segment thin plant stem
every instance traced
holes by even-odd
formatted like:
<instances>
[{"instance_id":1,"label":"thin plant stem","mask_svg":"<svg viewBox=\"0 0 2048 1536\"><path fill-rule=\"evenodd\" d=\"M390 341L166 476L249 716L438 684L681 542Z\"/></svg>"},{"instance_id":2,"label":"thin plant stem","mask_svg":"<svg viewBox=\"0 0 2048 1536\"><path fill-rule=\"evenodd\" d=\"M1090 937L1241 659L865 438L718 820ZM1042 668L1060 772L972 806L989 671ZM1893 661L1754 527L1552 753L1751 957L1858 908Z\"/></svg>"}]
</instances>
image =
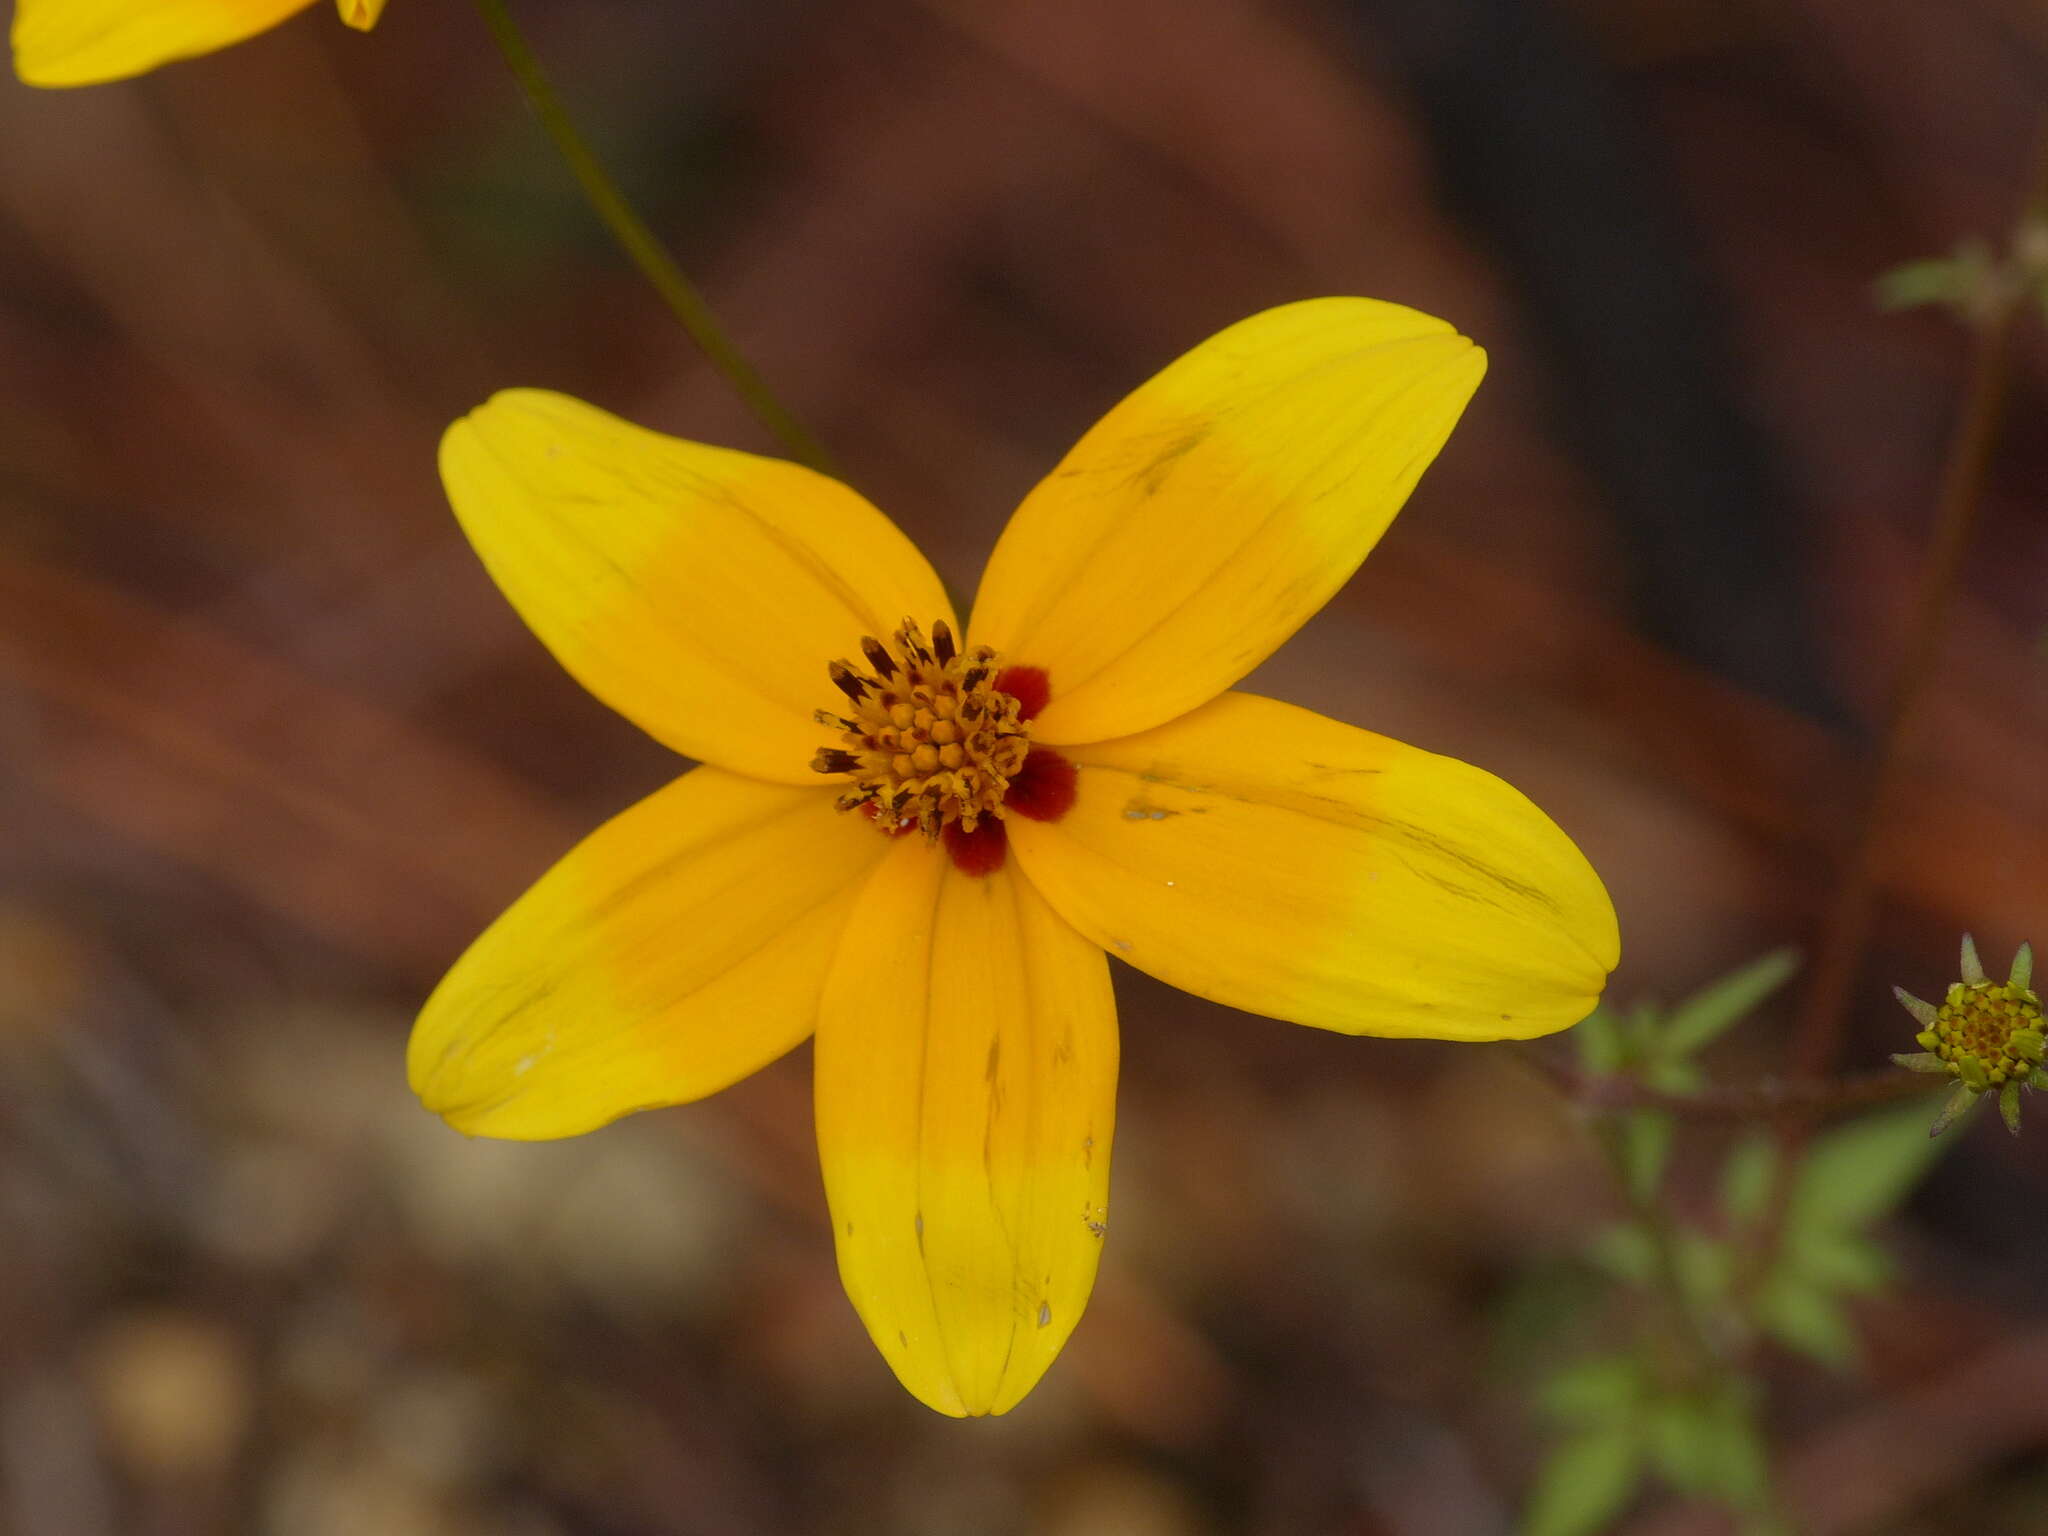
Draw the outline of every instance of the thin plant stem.
<instances>
[{"instance_id":1,"label":"thin plant stem","mask_svg":"<svg viewBox=\"0 0 2048 1536\"><path fill-rule=\"evenodd\" d=\"M1936 1079L1890 1068L1820 1080L1772 1078L1749 1084L1709 1085L1686 1093L1660 1090L1626 1074L1591 1074L1532 1050L1525 1050L1521 1059L1577 1108L1594 1113L1616 1113L1650 1108L1697 1120L1764 1120L1789 1112L1817 1118L1889 1102L1952 1085L1951 1079Z\"/></svg>"},{"instance_id":2,"label":"thin plant stem","mask_svg":"<svg viewBox=\"0 0 2048 1536\"><path fill-rule=\"evenodd\" d=\"M1939 489L1935 523L1874 764L1868 778L1856 829L1818 945L1796 1024L1790 1064L1794 1077L1821 1079L1832 1070L1841 1050L1850 998L1876 907L1876 864L1880 837L1905 781L1906 752L1920 705L1929 685L1988 477L2013 369L2012 337L2027 307L2015 286L1997 286L1977 317L1976 340L1965 396L1947 451ZM2021 233L2048 210L2048 129L2037 142L2017 226Z\"/></svg>"},{"instance_id":3,"label":"thin plant stem","mask_svg":"<svg viewBox=\"0 0 2048 1536\"><path fill-rule=\"evenodd\" d=\"M574 176L590 206L706 358L720 372L743 401L795 459L820 472L839 477L831 459L819 441L782 404L726 334L705 299L633 207L584 139L503 0L475 0L477 9L538 120Z\"/></svg>"}]
</instances>

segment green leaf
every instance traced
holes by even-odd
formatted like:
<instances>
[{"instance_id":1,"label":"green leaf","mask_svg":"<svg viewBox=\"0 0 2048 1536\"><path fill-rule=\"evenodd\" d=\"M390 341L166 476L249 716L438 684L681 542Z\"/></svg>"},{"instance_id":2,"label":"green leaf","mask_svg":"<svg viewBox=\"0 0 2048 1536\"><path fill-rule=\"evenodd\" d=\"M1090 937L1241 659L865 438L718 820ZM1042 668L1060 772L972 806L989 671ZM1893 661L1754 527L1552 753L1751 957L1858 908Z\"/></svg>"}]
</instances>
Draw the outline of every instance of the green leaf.
<instances>
[{"instance_id":1,"label":"green leaf","mask_svg":"<svg viewBox=\"0 0 2048 1536\"><path fill-rule=\"evenodd\" d=\"M1701 1432L1706 1445L1704 1458L1709 1466L1708 1491L1739 1510L1757 1510L1767 1501L1769 1481L1768 1454L1755 1409L1755 1396L1746 1382L1734 1379L1707 1400L1701 1420Z\"/></svg>"},{"instance_id":2,"label":"green leaf","mask_svg":"<svg viewBox=\"0 0 2048 1536\"><path fill-rule=\"evenodd\" d=\"M1852 1369L1860 1355L1858 1339L1840 1303L1827 1291L1789 1270L1781 1270L1768 1282L1757 1299L1757 1319L1766 1332L1781 1343L1830 1367L1843 1370Z\"/></svg>"},{"instance_id":3,"label":"green leaf","mask_svg":"<svg viewBox=\"0 0 2048 1536\"><path fill-rule=\"evenodd\" d=\"M1980 293L1993 264L1989 249L1980 242L1973 241L1962 244L1953 256L1909 262L1880 275L1875 285L1878 302L1882 308L1894 310L1938 303L1966 309Z\"/></svg>"},{"instance_id":4,"label":"green leaf","mask_svg":"<svg viewBox=\"0 0 2048 1536\"><path fill-rule=\"evenodd\" d=\"M1860 1118L1816 1138L1794 1181L1786 1212L1789 1233L1855 1231L1896 1209L1944 1149L1945 1143L1929 1140L1925 1105L1912 1101L1902 1107Z\"/></svg>"},{"instance_id":5,"label":"green leaf","mask_svg":"<svg viewBox=\"0 0 2048 1536\"><path fill-rule=\"evenodd\" d=\"M1738 1226L1751 1226L1764 1215L1778 1161L1777 1142L1771 1134L1759 1131L1746 1134L1731 1147L1723 1167L1721 1185L1721 1205L1730 1222Z\"/></svg>"},{"instance_id":6,"label":"green leaf","mask_svg":"<svg viewBox=\"0 0 2048 1536\"><path fill-rule=\"evenodd\" d=\"M1671 1010L1665 1018L1659 1048L1665 1056L1682 1058L1696 1053L1749 1015L1797 972L1800 962L1797 950L1786 948L1770 952L1699 991Z\"/></svg>"},{"instance_id":7,"label":"green leaf","mask_svg":"<svg viewBox=\"0 0 2048 1536\"><path fill-rule=\"evenodd\" d=\"M1606 1527L1631 1500L1645 1465L1641 1437L1637 1426L1625 1424L1587 1431L1565 1441L1550 1456L1536 1478L1523 1518L1522 1536L1590 1536Z\"/></svg>"},{"instance_id":8,"label":"green leaf","mask_svg":"<svg viewBox=\"0 0 2048 1536\"><path fill-rule=\"evenodd\" d=\"M1610 1009L1603 1005L1595 1008L1572 1032L1578 1048L1582 1067L1586 1072L1598 1075L1610 1075L1620 1070L1626 1058L1626 1048L1617 1019Z\"/></svg>"},{"instance_id":9,"label":"green leaf","mask_svg":"<svg viewBox=\"0 0 2048 1536\"><path fill-rule=\"evenodd\" d=\"M1645 1053L1654 1051L1662 1026L1662 1010L1659 1002L1651 998L1640 998L1632 1005L1625 1016L1625 1034L1636 1050Z\"/></svg>"},{"instance_id":10,"label":"green leaf","mask_svg":"<svg viewBox=\"0 0 2048 1536\"><path fill-rule=\"evenodd\" d=\"M1618 1129L1620 1161L1629 1189L1637 1199L1647 1202L1656 1198L1668 1159L1675 1131L1675 1117L1667 1111L1638 1110L1625 1115Z\"/></svg>"},{"instance_id":11,"label":"green leaf","mask_svg":"<svg viewBox=\"0 0 2048 1536\"><path fill-rule=\"evenodd\" d=\"M1933 258L1903 264L1880 275L1875 284L1878 303L1882 309L1895 310L1935 303L1959 303L1969 292L1969 280L1952 258Z\"/></svg>"},{"instance_id":12,"label":"green leaf","mask_svg":"<svg viewBox=\"0 0 2048 1536\"><path fill-rule=\"evenodd\" d=\"M1653 1062L1647 1069L1643 1077L1649 1086L1666 1093L1688 1095L1698 1092L1705 1082L1705 1075L1696 1064L1686 1060L1667 1059Z\"/></svg>"},{"instance_id":13,"label":"green leaf","mask_svg":"<svg viewBox=\"0 0 2048 1536\"><path fill-rule=\"evenodd\" d=\"M1855 1293L1871 1293L1882 1289L1893 1277L1896 1268L1889 1254L1861 1234L1810 1230L1788 1235L1783 1262L1802 1279L1825 1290Z\"/></svg>"},{"instance_id":14,"label":"green leaf","mask_svg":"<svg viewBox=\"0 0 2048 1536\"><path fill-rule=\"evenodd\" d=\"M1678 1493L1699 1498L1714 1491L1717 1480L1707 1412L1701 1402L1687 1395L1662 1399L1651 1405L1646 1419L1650 1454L1660 1474Z\"/></svg>"},{"instance_id":15,"label":"green leaf","mask_svg":"<svg viewBox=\"0 0 2048 1536\"><path fill-rule=\"evenodd\" d=\"M1697 1311L1706 1311L1718 1305L1728 1294L1734 1275L1734 1254L1731 1246L1693 1230L1679 1232L1675 1243L1674 1264L1685 1300Z\"/></svg>"},{"instance_id":16,"label":"green leaf","mask_svg":"<svg viewBox=\"0 0 2048 1536\"><path fill-rule=\"evenodd\" d=\"M1596 1233L1587 1248L1588 1256L1594 1264L1619 1280L1636 1285L1647 1284L1655 1271L1656 1263L1654 1243L1648 1232L1634 1223L1615 1223Z\"/></svg>"},{"instance_id":17,"label":"green leaf","mask_svg":"<svg viewBox=\"0 0 2048 1536\"><path fill-rule=\"evenodd\" d=\"M1632 1420L1645 1385L1641 1363L1629 1356L1600 1356L1577 1361L1556 1372L1537 1391L1536 1400L1544 1414L1575 1429Z\"/></svg>"}]
</instances>

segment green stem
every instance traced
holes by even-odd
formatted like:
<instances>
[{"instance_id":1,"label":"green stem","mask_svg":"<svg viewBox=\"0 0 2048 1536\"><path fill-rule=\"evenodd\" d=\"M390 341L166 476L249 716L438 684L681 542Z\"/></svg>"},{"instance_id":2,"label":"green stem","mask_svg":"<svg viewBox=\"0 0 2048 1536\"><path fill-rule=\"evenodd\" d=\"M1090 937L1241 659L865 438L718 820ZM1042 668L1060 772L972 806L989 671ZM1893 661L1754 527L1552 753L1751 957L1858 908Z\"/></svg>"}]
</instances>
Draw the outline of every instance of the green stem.
<instances>
[{"instance_id":1,"label":"green stem","mask_svg":"<svg viewBox=\"0 0 2048 1536\"><path fill-rule=\"evenodd\" d=\"M751 410L797 460L822 473L838 476L831 459L817 439L779 402L760 375L728 338L702 295L627 200L577 128L503 0L475 0L478 10L534 113L566 163L593 210L697 346Z\"/></svg>"}]
</instances>

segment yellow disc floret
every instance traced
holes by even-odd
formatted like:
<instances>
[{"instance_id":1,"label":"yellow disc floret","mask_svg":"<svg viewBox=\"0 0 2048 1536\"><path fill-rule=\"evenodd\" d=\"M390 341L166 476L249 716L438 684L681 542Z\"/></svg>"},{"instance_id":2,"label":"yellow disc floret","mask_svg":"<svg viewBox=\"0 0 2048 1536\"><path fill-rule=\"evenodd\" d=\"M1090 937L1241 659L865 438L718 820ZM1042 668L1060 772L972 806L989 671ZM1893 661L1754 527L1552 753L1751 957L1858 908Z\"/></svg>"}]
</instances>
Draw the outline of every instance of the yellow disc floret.
<instances>
[{"instance_id":1,"label":"yellow disc floret","mask_svg":"<svg viewBox=\"0 0 2048 1536\"><path fill-rule=\"evenodd\" d=\"M2037 995L2026 987L1984 981L1952 983L1930 1026L1920 1037L1920 1043L1950 1066L1951 1072L1976 1086L1980 1074L1983 1086L1998 1087L2009 1081L2026 1078L2043 1059L2043 1012Z\"/></svg>"},{"instance_id":2,"label":"yellow disc floret","mask_svg":"<svg viewBox=\"0 0 2048 1536\"><path fill-rule=\"evenodd\" d=\"M820 709L814 718L840 731L841 746L820 748L811 765L821 773L847 775L853 785L836 803L844 810L862 809L887 833L917 828L933 839L950 823L971 834L984 816L998 816L1011 782L1022 766L1030 743L1017 698L996 688L996 653L986 646L962 653L944 620L934 622L929 643L916 623L906 620L889 645L869 636L860 643L869 671L841 659L827 667L832 682L850 700L850 714Z\"/></svg>"}]
</instances>

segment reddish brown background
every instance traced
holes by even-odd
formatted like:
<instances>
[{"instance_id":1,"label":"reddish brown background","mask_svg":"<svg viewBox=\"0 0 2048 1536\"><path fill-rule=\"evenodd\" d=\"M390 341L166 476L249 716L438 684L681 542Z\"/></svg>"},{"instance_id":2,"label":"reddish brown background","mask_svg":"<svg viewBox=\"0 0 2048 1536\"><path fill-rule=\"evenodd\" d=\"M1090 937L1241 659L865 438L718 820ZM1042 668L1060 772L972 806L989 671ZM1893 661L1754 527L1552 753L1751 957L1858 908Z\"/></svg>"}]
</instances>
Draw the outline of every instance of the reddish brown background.
<instances>
[{"instance_id":1,"label":"reddish brown background","mask_svg":"<svg viewBox=\"0 0 2048 1536\"><path fill-rule=\"evenodd\" d=\"M432 449L444 423L501 385L546 384L685 436L770 448L590 221L465 5L397 0L372 37L347 34L323 5L261 41L125 86L55 94L0 82L0 1521L8 1532L562 1533L1428 1533L1504 1531L1541 1442L1487 1337L1507 1279L1568 1250L1607 1209L1595 1168L1547 1093L1496 1050L1344 1040L1227 1014L1120 972L1127 1040L1113 1240L1092 1314L1041 1391L1005 1422L954 1425L900 1395L838 1292L809 1140L804 1052L719 1099L548 1148L465 1145L410 1103L400 1065L409 1011L463 942L577 836L678 766L559 673L484 580L439 496ZM1013 502L1106 405L1181 348L1258 307L1323 292L1368 292L1440 312L1490 348L1493 372L1457 436L1363 572L1257 686L1505 773L1578 836L1615 892L1627 949L1615 996L1671 995L1816 927L1898 647L1966 350L1946 317L1875 310L1876 273L2009 223L2048 86L2048 15L2030 0L1055 0L1015 7L968 0L532 0L520 9L587 127L772 381L963 590ZM1874 1363L1863 1381L1778 1361L1777 1450L1817 1530L2048 1530L2048 1346L2041 1144L1978 1126L1902 1223L1903 1292L1864 1313ZM2048 445L2035 329L1900 818L1885 831L1880 932L1856 994L1855 1063L1905 1043L1886 987L1940 988L1966 925L1995 959L2048 934ZM1715 1058L1738 1081L1781 1059L1782 1009ZM1681 1162L1681 1186L1711 1170L1711 1132Z\"/></svg>"}]
</instances>

